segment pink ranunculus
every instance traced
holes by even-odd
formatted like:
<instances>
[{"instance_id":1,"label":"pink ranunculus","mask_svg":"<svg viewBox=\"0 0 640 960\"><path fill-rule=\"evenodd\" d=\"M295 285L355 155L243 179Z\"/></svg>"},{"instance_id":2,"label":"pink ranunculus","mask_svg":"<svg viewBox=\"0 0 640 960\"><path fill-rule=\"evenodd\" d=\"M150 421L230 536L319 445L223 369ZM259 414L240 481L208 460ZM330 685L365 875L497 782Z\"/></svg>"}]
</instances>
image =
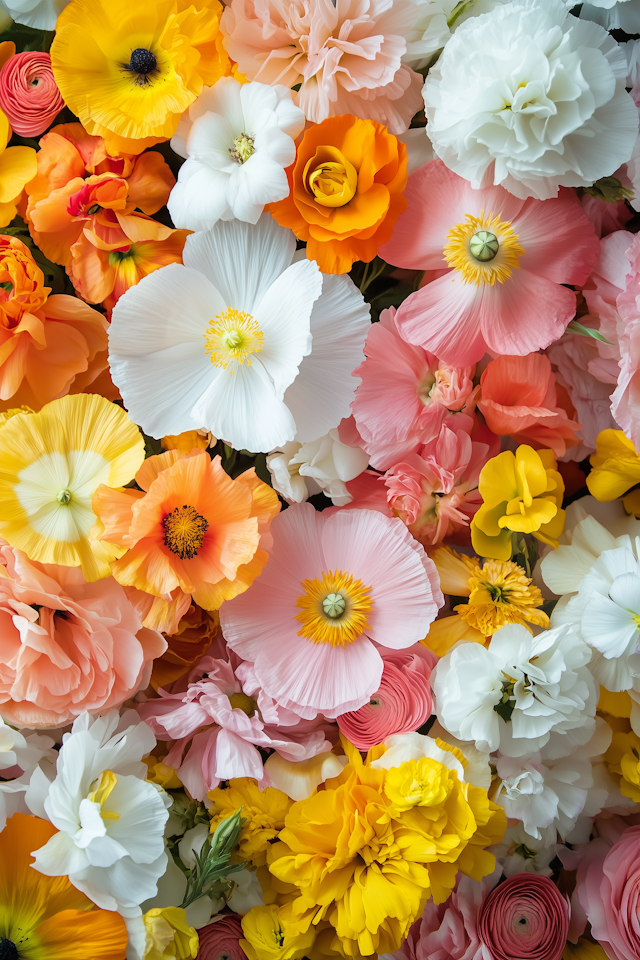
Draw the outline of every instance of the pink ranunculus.
<instances>
[{"instance_id":1,"label":"pink ranunculus","mask_svg":"<svg viewBox=\"0 0 640 960\"><path fill-rule=\"evenodd\" d=\"M9 723L31 727L60 727L86 711L106 711L119 706L149 682L153 660L165 651L167 644L159 633L142 627L141 619L120 585L111 577L87 584L79 568L32 562L22 553L0 541L0 713Z\"/></svg>"},{"instance_id":2,"label":"pink ranunculus","mask_svg":"<svg viewBox=\"0 0 640 960\"><path fill-rule=\"evenodd\" d=\"M361 378L352 407L358 428L372 465L378 469L387 469L408 455L416 452L419 446L435 439L448 412L473 411L478 388L473 387L474 366L452 367L440 363L437 358L420 347L407 342L400 333L396 320L396 311L393 307L381 313L380 322L372 325L365 346L366 359L353 374Z\"/></svg>"},{"instance_id":3,"label":"pink ranunculus","mask_svg":"<svg viewBox=\"0 0 640 960\"><path fill-rule=\"evenodd\" d=\"M430 674L437 659L422 646L419 651L393 652L383 654L383 673L379 689L373 695L370 701L358 710L342 714L336 720L341 731L359 750L367 750L374 745L382 743L388 736L416 731L431 716L433 704L430 686Z\"/></svg>"},{"instance_id":4,"label":"pink ranunculus","mask_svg":"<svg viewBox=\"0 0 640 960\"><path fill-rule=\"evenodd\" d=\"M485 898L479 911L477 922L479 939L487 949L492 960L560 960L567 940L570 920L569 904L550 878L535 874L525 873L511 876L492 890Z\"/></svg>"},{"instance_id":5,"label":"pink ranunculus","mask_svg":"<svg viewBox=\"0 0 640 960\"><path fill-rule=\"evenodd\" d=\"M470 365L480 360L486 352L521 356L544 348L559 338L576 312L576 294L565 285L585 283L598 258L599 243L594 226L581 208L574 191L563 189L555 200L518 199L499 186L477 189L447 168L441 160L434 160L410 175L405 193L409 205L396 223L392 238L380 247L380 256L395 266L419 270L447 269L447 273L408 296L396 313L396 323L403 337L452 365ZM471 240L478 246L476 257L471 251ZM490 248L484 244L489 235Z\"/></svg>"},{"instance_id":6,"label":"pink ranunculus","mask_svg":"<svg viewBox=\"0 0 640 960\"><path fill-rule=\"evenodd\" d=\"M181 780L194 798L201 800L223 780L240 777L252 777L261 781L264 776L263 762L257 747L274 749L286 759L294 761L306 760L332 747L321 728L311 729L292 711L277 705L258 684L251 664L243 662L229 650L231 662L205 655L189 675L186 689L171 693L159 689L160 699L149 699L138 707L140 715L149 725L159 739L177 741L163 761L178 772Z\"/></svg>"},{"instance_id":7,"label":"pink ranunculus","mask_svg":"<svg viewBox=\"0 0 640 960\"><path fill-rule=\"evenodd\" d=\"M426 546L439 543L446 537L458 536L456 541L468 539L469 523L482 502L477 488L480 472L488 459L499 451L488 443L475 441L470 434L475 421L465 415L457 415L444 423L437 438L387 471L384 476L388 501L395 515L401 518L415 538Z\"/></svg>"},{"instance_id":8,"label":"pink ranunculus","mask_svg":"<svg viewBox=\"0 0 640 960\"><path fill-rule=\"evenodd\" d=\"M0 106L7 116L14 131L22 137L36 137L45 132L65 105L54 78L49 53L37 51L24 51L9 58L0 71Z\"/></svg>"},{"instance_id":9,"label":"pink ranunculus","mask_svg":"<svg viewBox=\"0 0 640 960\"><path fill-rule=\"evenodd\" d=\"M219 914L208 924L198 930L199 942L199 948L196 960L246 960L246 955L239 942L244 936L241 925L240 917L236 914Z\"/></svg>"},{"instance_id":10,"label":"pink ranunculus","mask_svg":"<svg viewBox=\"0 0 640 960\"><path fill-rule=\"evenodd\" d=\"M310 121L318 123L329 117L348 114L382 123L394 135L406 131L413 116L422 106L422 77L401 62L406 50L405 35L420 15L420 7L409 0L396 0L393 4L380 0L293 0L231 0L223 13L221 24L226 49L249 80L292 87L301 84L294 100Z\"/></svg>"}]
</instances>

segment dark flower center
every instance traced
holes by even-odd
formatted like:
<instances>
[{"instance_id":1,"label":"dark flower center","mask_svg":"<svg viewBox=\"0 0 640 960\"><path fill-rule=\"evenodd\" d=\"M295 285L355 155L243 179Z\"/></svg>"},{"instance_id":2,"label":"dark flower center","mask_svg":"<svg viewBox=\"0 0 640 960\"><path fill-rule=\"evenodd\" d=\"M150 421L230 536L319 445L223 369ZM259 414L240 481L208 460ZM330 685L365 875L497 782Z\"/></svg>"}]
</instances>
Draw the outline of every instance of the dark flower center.
<instances>
[{"instance_id":1,"label":"dark flower center","mask_svg":"<svg viewBox=\"0 0 640 960\"><path fill-rule=\"evenodd\" d=\"M16 946L14 942L4 938L0 939L0 960L18 960L19 954Z\"/></svg>"},{"instance_id":2,"label":"dark flower center","mask_svg":"<svg viewBox=\"0 0 640 960\"><path fill-rule=\"evenodd\" d=\"M165 532L164 542L171 552L183 559L191 559L196 556L203 544L205 534L209 525L207 520L202 516L190 504L175 508L170 514L164 517L162 522Z\"/></svg>"},{"instance_id":3,"label":"dark flower center","mask_svg":"<svg viewBox=\"0 0 640 960\"><path fill-rule=\"evenodd\" d=\"M157 61L155 56L150 50L143 48L136 48L131 54L129 68L133 73L146 76L155 70L157 66Z\"/></svg>"}]
</instances>

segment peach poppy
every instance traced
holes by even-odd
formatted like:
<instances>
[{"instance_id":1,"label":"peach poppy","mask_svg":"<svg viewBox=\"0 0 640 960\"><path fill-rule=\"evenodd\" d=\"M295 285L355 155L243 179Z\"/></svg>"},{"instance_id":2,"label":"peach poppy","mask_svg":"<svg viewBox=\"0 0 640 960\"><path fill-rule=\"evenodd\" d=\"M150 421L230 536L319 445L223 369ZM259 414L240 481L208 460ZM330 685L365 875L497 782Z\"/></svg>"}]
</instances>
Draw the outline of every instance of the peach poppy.
<instances>
[{"instance_id":1,"label":"peach poppy","mask_svg":"<svg viewBox=\"0 0 640 960\"><path fill-rule=\"evenodd\" d=\"M290 187L289 197L267 206L277 222L293 231L298 238L307 242L307 259L316 260L323 273L347 273L355 260L370 262L376 255L381 244L390 239L395 222L407 205L403 193L407 179L406 147L382 125L372 120L362 120L348 114L327 119L306 131L299 146L295 164L287 171Z\"/></svg>"},{"instance_id":2,"label":"peach poppy","mask_svg":"<svg viewBox=\"0 0 640 960\"><path fill-rule=\"evenodd\" d=\"M224 472L219 456L212 461L206 452L199 449L186 454L175 449L147 459L135 476L141 490L117 490L101 485L94 495L93 508L104 527L101 539L129 550L111 565L112 573L118 582L170 602L173 590L192 597L204 609L217 609L223 601L244 592L263 569L268 557L265 547L270 547L269 524L279 510L278 496L269 486L258 479L253 468L234 480Z\"/></svg>"},{"instance_id":3,"label":"peach poppy","mask_svg":"<svg viewBox=\"0 0 640 960\"><path fill-rule=\"evenodd\" d=\"M548 358L543 354L532 353L525 356L501 356L488 364L481 377L481 397L477 404L491 430L494 434L511 436L516 442L530 444L534 449L551 448L557 458L563 456L566 450L579 442L576 433L580 428L580 424L571 419L564 406L574 412L566 392L558 386Z\"/></svg>"},{"instance_id":4,"label":"peach poppy","mask_svg":"<svg viewBox=\"0 0 640 960\"><path fill-rule=\"evenodd\" d=\"M107 370L107 322L100 314L76 298L62 294L49 296L49 288L44 286L44 277L26 245L15 237L0 235L0 410L25 405L36 411L49 401L86 388Z\"/></svg>"}]
</instances>

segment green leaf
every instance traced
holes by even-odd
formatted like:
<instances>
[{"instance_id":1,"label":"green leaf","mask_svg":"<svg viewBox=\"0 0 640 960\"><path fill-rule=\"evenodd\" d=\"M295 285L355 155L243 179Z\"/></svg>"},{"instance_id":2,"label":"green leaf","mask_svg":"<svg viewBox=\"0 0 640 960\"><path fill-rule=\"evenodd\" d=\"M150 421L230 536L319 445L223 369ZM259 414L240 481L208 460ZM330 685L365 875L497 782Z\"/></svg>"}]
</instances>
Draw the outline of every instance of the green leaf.
<instances>
[{"instance_id":1,"label":"green leaf","mask_svg":"<svg viewBox=\"0 0 640 960\"><path fill-rule=\"evenodd\" d=\"M583 336L586 336L607 344L612 345L614 344L606 338L598 331L586 327L577 320L572 320L567 327L567 330Z\"/></svg>"}]
</instances>

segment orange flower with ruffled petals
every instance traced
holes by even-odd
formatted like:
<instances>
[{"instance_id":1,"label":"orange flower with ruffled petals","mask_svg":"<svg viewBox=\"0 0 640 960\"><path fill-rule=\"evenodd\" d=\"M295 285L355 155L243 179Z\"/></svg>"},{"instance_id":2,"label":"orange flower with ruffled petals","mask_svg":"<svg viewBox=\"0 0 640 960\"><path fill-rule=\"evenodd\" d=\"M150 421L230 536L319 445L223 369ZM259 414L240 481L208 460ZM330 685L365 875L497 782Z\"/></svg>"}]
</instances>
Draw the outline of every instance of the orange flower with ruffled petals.
<instances>
[{"instance_id":1,"label":"orange flower with ruffled petals","mask_svg":"<svg viewBox=\"0 0 640 960\"><path fill-rule=\"evenodd\" d=\"M316 261L323 272L337 274L348 272L355 260L370 262L376 255L381 244L390 239L396 219L407 207L403 194L406 184L406 147L378 123L346 115L327 119L306 131L299 146L295 163L287 172L291 194L285 199L267 206L278 223L293 230L298 239L307 241L307 258Z\"/></svg>"},{"instance_id":2,"label":"orange flower with ruffled petals","mask_svg":"<svg viewBox=\"0 0 640 960\"><path fill-rule=\"evenodd\" d=\"M271 487L258 479L253 468L233 480L224 472L219 456L212 461L205 451L198 449L186 454L176 449L148 458L135 476L141 490L115 490L105 485L98 487L93 499L93 509L104 528L101 539L129 550L111 565L113 576L121 583L166 601L177 590L208 610L217 609L223 601L244 592L261 572L268 557L266 550L270 545L269 525L279 510L278 497Z\"/></svg>"},{"instance_id":3,"label":"orange flower with ruffled petals","mask_svg":"<svg viewBox=\"0 0 640 960\"><path fill-rule=\"evenodd\" d=\"M18 239L10 236L0 236L0 410L25 405L36 411L52 400L91 386L107 371L107 324L103 316L75 297L64 295L48 296L51 289L44 286L44 277L26 245ZM108 380L105 384L107 399L113 399L118 394Z\"/></svg>"}]
</instances>

